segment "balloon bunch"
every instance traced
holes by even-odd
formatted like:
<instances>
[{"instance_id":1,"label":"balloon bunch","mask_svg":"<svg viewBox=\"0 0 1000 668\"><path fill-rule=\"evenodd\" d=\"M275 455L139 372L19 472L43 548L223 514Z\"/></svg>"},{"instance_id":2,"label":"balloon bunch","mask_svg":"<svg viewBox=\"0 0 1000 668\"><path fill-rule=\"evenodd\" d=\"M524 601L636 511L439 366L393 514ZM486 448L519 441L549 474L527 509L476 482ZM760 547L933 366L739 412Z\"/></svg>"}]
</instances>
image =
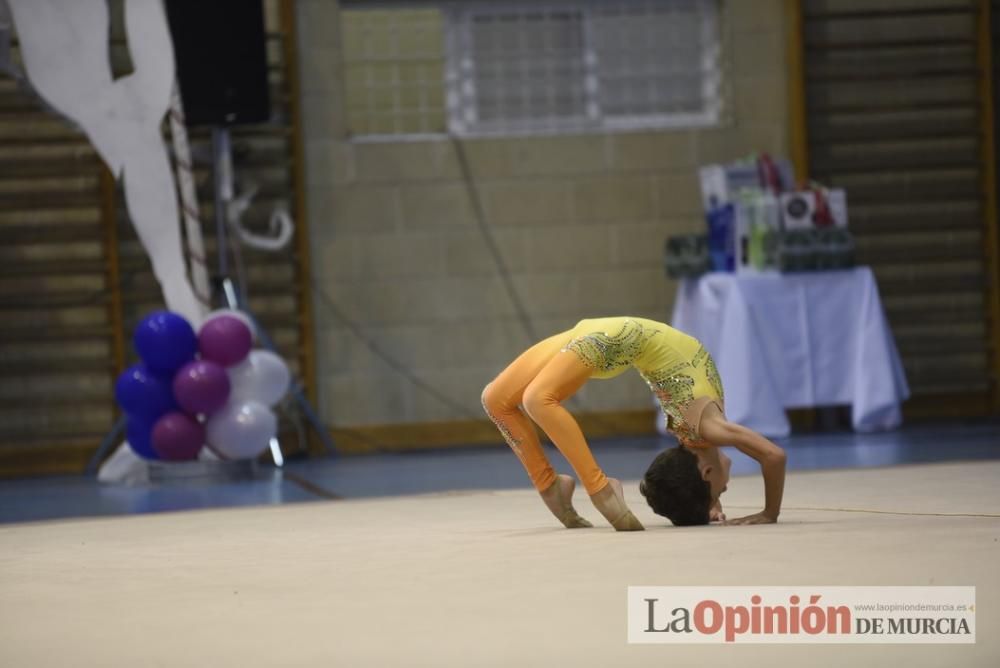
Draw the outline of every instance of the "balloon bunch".
<instances>
[{"instance_id":1,"label":"balloon bunch","mask_svg":"<svg viewBox=\"0 0 1000 668\"><path fill-rule=\"evenodd\" d=\"M289 368L279 356L265 350L253 350L252 322L242 313L234 310L220 310L209 315L196 334L189 322L180 315L167 311L154 312L142 320L135 330L133 342L142 361L123 372L117 379L115 391L118 402L127 415L126 438L133 450L143 458L178 461L195 459L205 443L217 454L226 459L253 458L262 453L277 432L277 418L271 409L287 392L290 380Z\"/></svg>"}]
</instances>

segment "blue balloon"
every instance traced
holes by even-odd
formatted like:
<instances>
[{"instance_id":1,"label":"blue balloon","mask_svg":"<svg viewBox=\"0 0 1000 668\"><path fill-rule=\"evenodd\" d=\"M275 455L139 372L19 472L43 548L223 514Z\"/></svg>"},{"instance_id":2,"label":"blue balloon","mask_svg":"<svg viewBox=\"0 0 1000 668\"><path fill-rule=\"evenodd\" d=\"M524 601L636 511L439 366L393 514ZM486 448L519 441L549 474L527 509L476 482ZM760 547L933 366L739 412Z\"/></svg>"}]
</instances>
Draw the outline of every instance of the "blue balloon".
<instances>
[{"instance_id":1,"label":"blue balloon","mask_svg":"<svg viewBox=\"0 0 1000 668\"><path fill-rule=\"evenodd\" d=\"M167 311L158 311L149 315L140 322L135 331L133 339L136 350L148 367L157 374L171 375L186 363L194 358L198 344L196 335L191 325L180 315Z\"/></svg>"},{"instance_id":2,"label":"blue balloon","mask_svg":"<svg viewBox=\"0 0 1000 668\"><path fill-rule=\"evenodd\" d=\"M151 459L155 460L160 459L152 444L152 424L142 419L130 415L127 422L126 431L126 439L133 451L144 459Z\"/></svg>"},{"instance_id":3,"label":"blue balloon","mask_svg":"<svg viewBox=\"0 0 1000 668\"><path fill-rule=\"evenodd\" d=\"M119 404L127 414L151 423L166 413L176 409L171 380L155 374L144 364L140 363L133 366L120 374L115 384L115 395Z\"/></svg>"}]
</instances>

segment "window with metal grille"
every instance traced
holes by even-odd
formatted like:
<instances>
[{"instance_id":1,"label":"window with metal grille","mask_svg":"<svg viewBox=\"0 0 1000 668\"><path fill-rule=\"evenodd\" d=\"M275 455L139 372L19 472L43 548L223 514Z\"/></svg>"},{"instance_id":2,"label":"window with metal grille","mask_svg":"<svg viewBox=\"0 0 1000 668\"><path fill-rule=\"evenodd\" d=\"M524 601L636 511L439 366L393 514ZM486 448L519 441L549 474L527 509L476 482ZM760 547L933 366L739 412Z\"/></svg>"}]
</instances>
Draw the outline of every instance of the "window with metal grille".
<instances>
[{"instance_id":1,"label":"window with metal grille","mask_svg":"<svg viewBox=\"0 0 1000 668\"><path fill-rule=\"evenodd\" d=\"M359 9L357 3L348 4L343 20L350 123L355 134L434 133L448 131L461 135L493 135L709 125L719 122L722 110L721 43L719 32L719 0L552 0L548 2L505 1L499 2L438 3L419 9Z\"/></svg>"}]
</instances>

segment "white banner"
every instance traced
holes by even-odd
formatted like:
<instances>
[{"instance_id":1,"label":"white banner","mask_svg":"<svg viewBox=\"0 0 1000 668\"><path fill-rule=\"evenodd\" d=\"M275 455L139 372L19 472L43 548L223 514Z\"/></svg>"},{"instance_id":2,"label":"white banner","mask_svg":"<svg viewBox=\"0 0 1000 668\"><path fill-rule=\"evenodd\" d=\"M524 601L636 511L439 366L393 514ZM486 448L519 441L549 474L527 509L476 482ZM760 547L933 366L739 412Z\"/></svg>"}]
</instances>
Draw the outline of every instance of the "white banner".
<instances>
[{"instance_id":1,"label":"white banner","mask_svg":"<svg viewBox=\"0 0 1000 668\"><path fill-rule=\"evenodd\" d=\"M917 644L975 643L975 586L823 586L761 587L633 586L628 588L628 640L629 644L708 643Z\"/></svg>"}]
</instances>

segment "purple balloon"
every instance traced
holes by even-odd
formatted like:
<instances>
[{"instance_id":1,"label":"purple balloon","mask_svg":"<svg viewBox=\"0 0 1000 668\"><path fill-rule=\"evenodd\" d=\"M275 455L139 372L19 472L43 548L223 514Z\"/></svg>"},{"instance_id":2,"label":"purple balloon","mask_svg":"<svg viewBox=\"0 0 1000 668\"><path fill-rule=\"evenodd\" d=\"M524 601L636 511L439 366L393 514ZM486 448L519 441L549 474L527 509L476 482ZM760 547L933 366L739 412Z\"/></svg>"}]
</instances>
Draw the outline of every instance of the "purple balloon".
<instances>
[{"instance_id":1,"label":"purple balloon","mask_svg":"<svg viewBox=\"0 0 1000 668\"><path fill-rule=\"evenodd\" d=\"M152 430L151 443L154 450L164 460L181 461L194 459L197 455L205 441L205 428L195 419L183 413L177 412L171 412L160 418L155 424Z\"/></svg>"},{"instance_id":2,"label":"purple balloon","mask_svg":"<svg viewBox=\"0 0 1000 668\"><path fill-rule=\"evenodd\" d=\"M230 392L230 383L228 375L223 367L211 361L197 360L182 367L173 379L173 391L177 402L184 411L190 414L210 414L218 410L227 402Z\"/></svg>"},{"instance_id":3,"label":"purple balloon","mask_svg":"<svg viewBox=\"0 0 1000 668\"><path fill-rule=\"evenodd\" d=\"M243 361L247 356L252 346L252 333L245 323L237 317L223 315L211 319L203 325L198 334L199 351L202 359L215 362L225 367L233 366Z\"/></svg>"}]
</instances>

